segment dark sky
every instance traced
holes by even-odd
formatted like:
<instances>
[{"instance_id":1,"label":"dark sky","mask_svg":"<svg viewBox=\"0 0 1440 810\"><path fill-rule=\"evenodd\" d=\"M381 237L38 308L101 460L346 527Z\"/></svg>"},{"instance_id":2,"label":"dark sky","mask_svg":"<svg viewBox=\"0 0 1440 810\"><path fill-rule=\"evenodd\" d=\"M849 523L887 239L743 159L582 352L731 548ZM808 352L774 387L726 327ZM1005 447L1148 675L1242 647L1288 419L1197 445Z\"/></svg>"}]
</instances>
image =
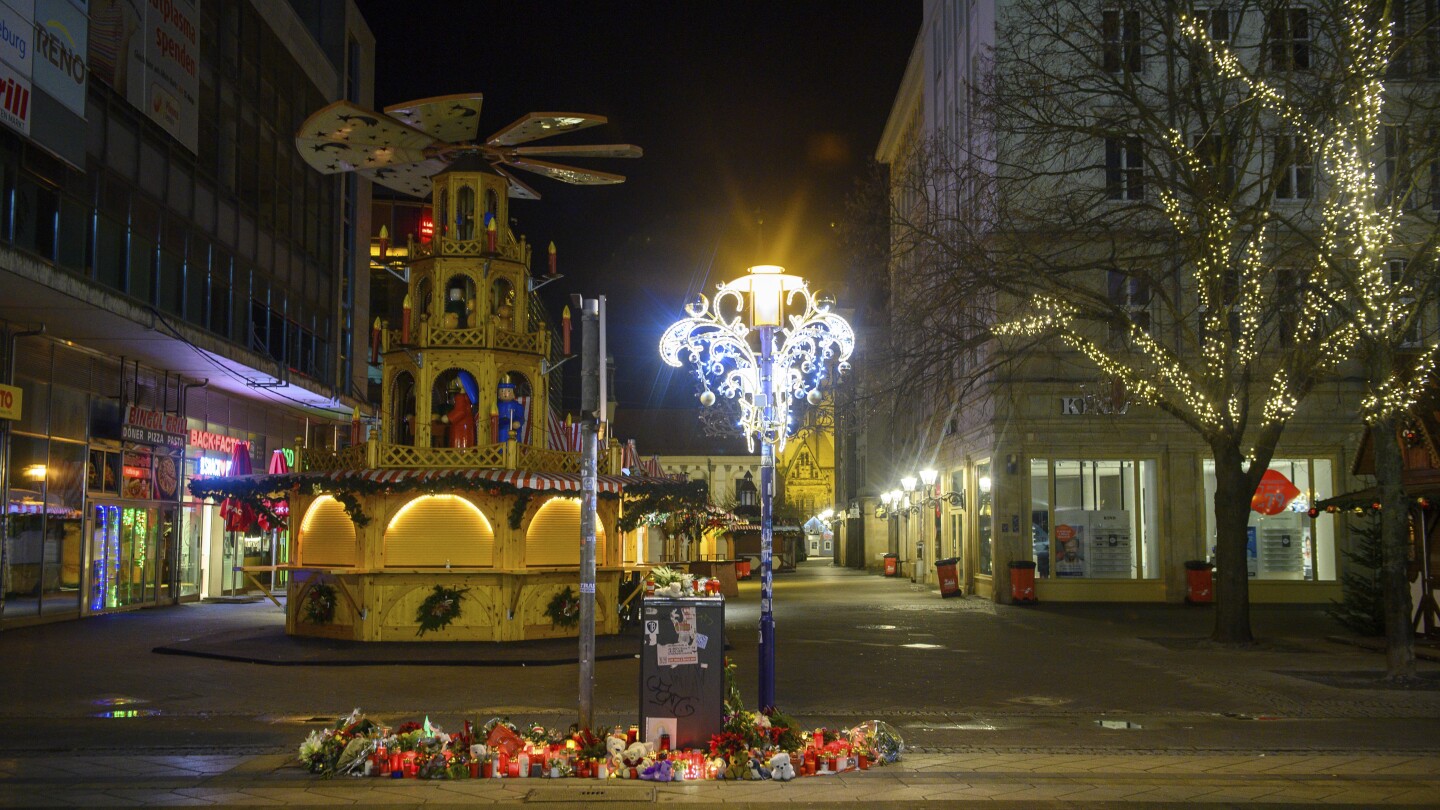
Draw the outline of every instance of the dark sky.
<instances>
[{"instance_id":1,"label":"dark sky","mask_svg":"<svg viewBox=\"0 0 1440 810\"><path fill-rule=\"evenodd\" d=\"M689 373L664 367L655 349L660 333L681 314L686 299L759 263L781 264L810 280L812 288L832 286L841 275L831 225L841 216L846 196L874 151L920 24L920 3L799 0L759 2L414 2L356 0L377 38L376 106L449 93L483 92L482 138L529 111L598 113L611 123L541 144L629 142L646 150L643 159L573 161L629 177L621 186L578 188L521 172L521 177L543 195L540 201L514 201L511 215L536 249L537 273L543 272L543 247L553 239L564 279L543 289L556 312L570 293L607 296L610 352L617 362L616 396L627 408L694 403ZM572 380L566 387L571 400L579 387Z\"/></svg>"}]
</instances>

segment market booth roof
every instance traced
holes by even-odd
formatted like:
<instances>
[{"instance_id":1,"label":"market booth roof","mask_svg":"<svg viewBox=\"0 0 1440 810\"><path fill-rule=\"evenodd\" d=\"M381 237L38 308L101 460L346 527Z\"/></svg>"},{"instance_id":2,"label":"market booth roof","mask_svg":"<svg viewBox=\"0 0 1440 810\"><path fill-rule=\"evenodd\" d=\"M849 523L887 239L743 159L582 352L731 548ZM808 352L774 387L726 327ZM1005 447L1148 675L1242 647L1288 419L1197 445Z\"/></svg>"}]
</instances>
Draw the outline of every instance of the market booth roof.
<instances>
[{"instance_id":1,"label":"market booth roof","mask_svg":"<svg viewBox=\"0 0 1440 810\"><path fill-rule=\"evenodd\" d=\"M299 486L316 483L390 485L454 484L463 482L504 484L515 489L545 492L581 492L583 479L576 473L537 472L518 470L462 468L441 468L437 469L355 469L278 474L263 474L200 479L192 482L191 491L197 497L216 497L243 492L258 494L274 494ZM596 475L596 489L598 493L617 495L627 489L677 485L674 479L634 476Z\"/></svg>"}]
</instances>

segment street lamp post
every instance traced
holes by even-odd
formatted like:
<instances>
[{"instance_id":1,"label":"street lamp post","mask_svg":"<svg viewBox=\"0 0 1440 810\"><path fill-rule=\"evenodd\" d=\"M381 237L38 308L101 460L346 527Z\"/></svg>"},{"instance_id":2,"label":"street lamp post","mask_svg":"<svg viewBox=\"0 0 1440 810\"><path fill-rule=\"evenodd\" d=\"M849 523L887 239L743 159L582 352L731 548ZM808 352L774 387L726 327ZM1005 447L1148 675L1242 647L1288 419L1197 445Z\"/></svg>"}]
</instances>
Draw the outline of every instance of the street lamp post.
<instances>
[{"instance_id":1,"label":"street lamp post","mask_svg":"<svg viewBox=\"0 0 1440 810\"><path fill-rule=\"evenodd\" d=\"M707 407L716 401L714 390L739 402L741 410L740 427L752 452L757 437L761 444L761 605L759 653L759 703L762 710L775 707L775 648L773 612L772 539L775 452L783 451L790 429L790 401L801 397L814 406L822 400L818 389L833 361L843 374L854 347L854 334L845 320L832 312L833 298L813 295L804 280L773 264L750 267L747 276L720 285L713 301L701 295L685 307L687 316L670 326L661 338L660 353L667 364L681 368L688 357L704 387L699 401Z\"/></svg>"},{"instance_id":2,"label":"street lamp post","mask_svg":"<svg viewBox=\"0 0 1440 810\"><path fill-rule=\"evenodd\" d=\"M922 497L921 528L920 538L923 544L926 533L926 524L934 522L934 514L933 507L928 502L933 499L935 482L937 478L937 471L927 468L919 472L921 482L924 488ZM940 551L941 537L937 530L932 552L934 561L942 558Z\"/></svg>"},{"instance_id":3,"label":"street lamp post","mask_svg":"<svg viewBox=\"0 0 1440 810\"><path fill-rule=\"evenodd\" d=\"M905 537L907 546L911 545L910 527L910 516L914 509L914 495L917 479L914 475L902 477L901 482L904 493L904 504L905 510L902 514L905 527ZM911 583L917 582L917 572L920 549L919 543L915 543L910 549L911 565Z\"/></svg>"}]
</instances>

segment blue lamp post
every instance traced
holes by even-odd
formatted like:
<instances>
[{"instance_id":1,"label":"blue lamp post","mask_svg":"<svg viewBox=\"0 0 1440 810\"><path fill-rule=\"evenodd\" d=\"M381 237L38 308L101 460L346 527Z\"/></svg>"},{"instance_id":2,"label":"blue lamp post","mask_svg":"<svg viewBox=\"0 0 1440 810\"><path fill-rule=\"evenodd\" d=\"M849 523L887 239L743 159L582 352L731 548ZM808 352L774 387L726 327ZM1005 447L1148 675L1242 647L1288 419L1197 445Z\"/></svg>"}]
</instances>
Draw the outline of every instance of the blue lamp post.
<instances>
[{"instance_id":1,"label":"blue lamp post","mask_svg":"<svg viewBox=\"0 0 1440 810\"><path fill-rule=\"evenodd\" d=\"M761 589L759 704L762 710L775 707L775 648L773 610L772 536L775 454L783 450L791 427L790 402L801 398L813 405L821 402L819 387L833 361L839 374L845 372L854 347L854 334L846 321L832 312L833 299L813 295L804 280L773 264L750 267L747 276L720 285L713 301L701 295L685 307L687 316L673 324L661 338L660 353L667 364L679 368L688 358L705 388L699 399L707 407L716 402L716 392L739 401L741 412L739 425L752 452L758 439L761 446Z\"/></svg>"}]
</instances>

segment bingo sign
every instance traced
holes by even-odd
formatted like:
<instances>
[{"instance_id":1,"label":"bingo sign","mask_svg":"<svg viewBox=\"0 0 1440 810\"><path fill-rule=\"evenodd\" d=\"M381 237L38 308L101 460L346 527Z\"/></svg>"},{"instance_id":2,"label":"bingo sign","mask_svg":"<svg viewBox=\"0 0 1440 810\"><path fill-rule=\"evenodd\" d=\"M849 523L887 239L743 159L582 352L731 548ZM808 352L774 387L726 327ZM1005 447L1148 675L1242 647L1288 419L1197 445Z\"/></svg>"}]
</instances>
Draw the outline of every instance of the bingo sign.
<instances>
[{"instance_id":1,"label":"bingo sign","mask_svg":"<svg viewBox=\"0 0 1440 810\"><path fill-rule=\"evenodd\" d=\"M23 390L19 387L8 385L0 385L0 419L11 420L19 420L22 414Z\"/></svg>"}]
</instances>

